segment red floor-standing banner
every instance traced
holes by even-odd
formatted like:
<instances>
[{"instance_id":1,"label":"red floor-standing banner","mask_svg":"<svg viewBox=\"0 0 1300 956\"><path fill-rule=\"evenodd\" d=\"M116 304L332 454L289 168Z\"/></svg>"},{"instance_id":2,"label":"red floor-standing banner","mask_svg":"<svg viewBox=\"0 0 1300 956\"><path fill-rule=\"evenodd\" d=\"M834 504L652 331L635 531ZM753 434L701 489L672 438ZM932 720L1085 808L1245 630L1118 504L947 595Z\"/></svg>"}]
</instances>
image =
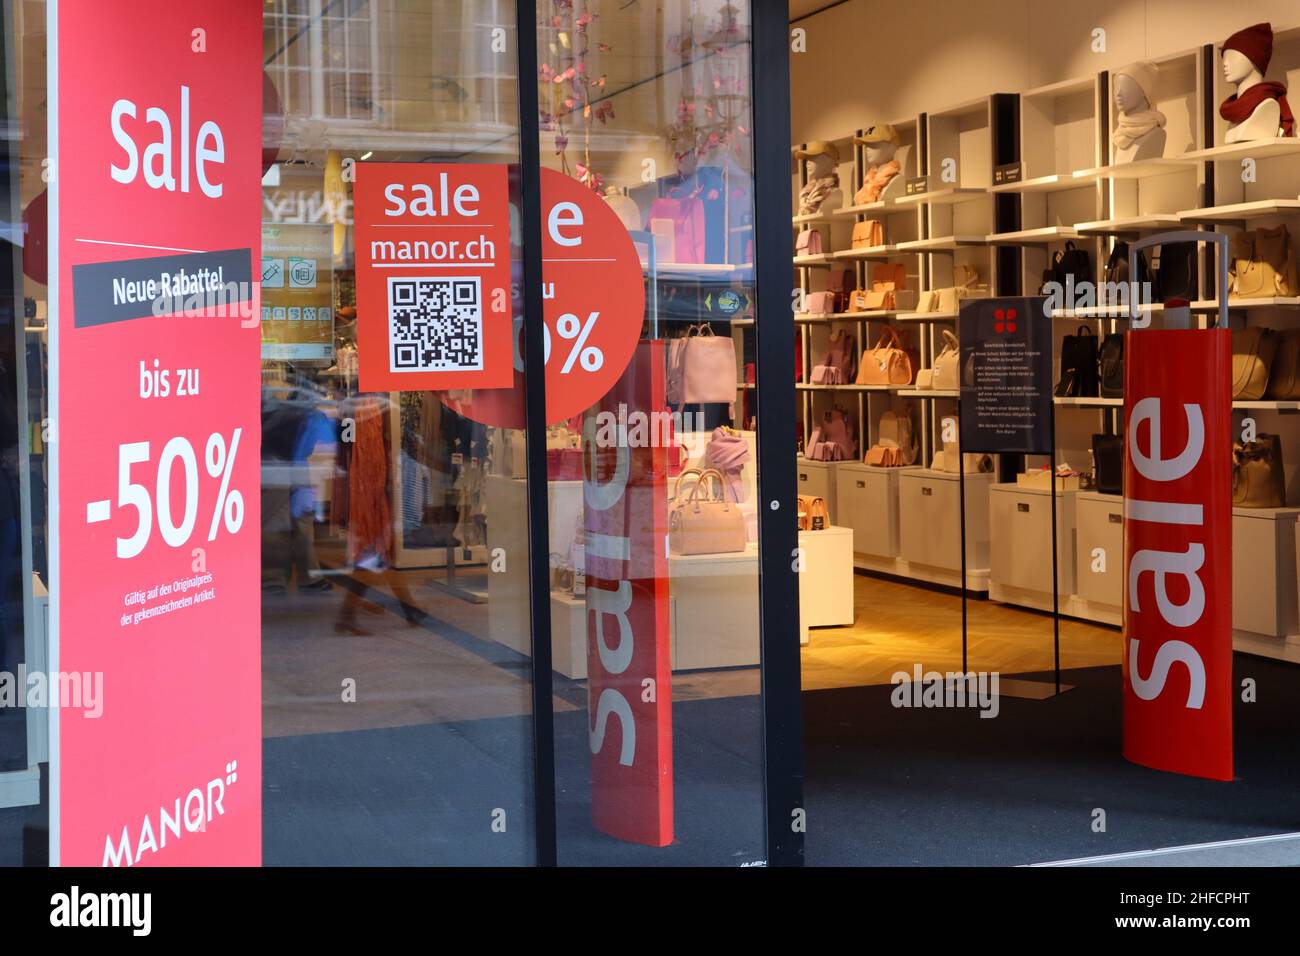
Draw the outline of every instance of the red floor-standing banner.
<instances>
[{"instance_id":1,"label":"red floor-standing banner","mask_svg":"<svg viewBox=\"0 0 1300 956\"><path fill-rule=\"evenodd\" d=\"M667 456L673 433L666 407L664 341L642 341L617 384L584 419L584 489L587 592L589 732L593 825L603 832L626 841L665 847L673 840L673 789L670 638L668 615L667 520Z\"/></svg>"},{"instance_id":2,"label":"red floor-standing banner","mask_svg":"<svg viewBox=\"0 0 1300 956\"><path fill-rule=\"evenodd\" d=\"M1125 336L1125 568L1123 748L1127 759L1152 768L1220 780L1233 777L1232 719L1231 540L1231 333L1227 330L1141 330Z\"/></svg>"},{"instance_id":3,"label":"red floor-standing banner","mask_svg":"<svg viewBox=\"0 0 1300 956\"><path fill-rule=\"evenodd\" d=\"M260 405L259 261L262 163L262 4L254 0L214 3L207 0L50 0L51 271L52 517L55 521L50 668L83 698L61 700L51 717L51 862L67 865L255 865L261 862L261 723L259 479ZM86 682L100 691L87 707Z\"/></svg>"}]
</instances>

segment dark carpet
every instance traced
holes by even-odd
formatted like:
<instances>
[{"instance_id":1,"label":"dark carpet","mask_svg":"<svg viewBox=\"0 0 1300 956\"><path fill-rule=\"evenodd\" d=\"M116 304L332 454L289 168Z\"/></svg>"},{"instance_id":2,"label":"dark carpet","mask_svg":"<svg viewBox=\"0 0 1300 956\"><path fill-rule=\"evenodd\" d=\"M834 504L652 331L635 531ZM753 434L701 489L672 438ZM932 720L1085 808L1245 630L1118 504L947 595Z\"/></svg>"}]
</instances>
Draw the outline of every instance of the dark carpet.
<instances>
[{"instance_id":1,"label":"dark carpet","mask_svg":"<svg viewBox=\"0 0 1300 956\"><path fill-rule=\"evenodd\" d=\"M890 686L819 691L804 694L808 827L805 858L812 865L1013 865L1300 830L1300 667L1237 654L1236 684L1249 676L1257 682L1258 703L1235 703L1236 778L1231 784L1200 780L1136 767L1121 758L1121 668L1071 669L1063 679L1076 689L1045 702L1003 698L998 719L980 719L975 710L895 709L890 702ZM1106 832L1093 832L1093 811L1105 810Z\"/></svg>"}]
</instances>

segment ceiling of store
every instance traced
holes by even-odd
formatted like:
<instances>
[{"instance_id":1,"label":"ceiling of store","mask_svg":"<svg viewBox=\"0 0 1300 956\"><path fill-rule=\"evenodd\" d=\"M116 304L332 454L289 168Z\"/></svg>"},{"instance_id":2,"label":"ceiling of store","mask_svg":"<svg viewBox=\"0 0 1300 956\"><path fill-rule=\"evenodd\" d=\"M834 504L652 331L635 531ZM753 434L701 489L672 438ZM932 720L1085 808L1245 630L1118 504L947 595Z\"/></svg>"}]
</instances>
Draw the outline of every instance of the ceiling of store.
<instances>
[{"instance_id":1,"label":"ceiling of store","mask_svg":"<svg viewBox=\"0 0 1300 956\"><path fill-rule=\"evenodd\" d=\"M791 21L808 16L826 8L837 5L844 0L789 0L789 13Z\"/></svg>"}]
</instances>

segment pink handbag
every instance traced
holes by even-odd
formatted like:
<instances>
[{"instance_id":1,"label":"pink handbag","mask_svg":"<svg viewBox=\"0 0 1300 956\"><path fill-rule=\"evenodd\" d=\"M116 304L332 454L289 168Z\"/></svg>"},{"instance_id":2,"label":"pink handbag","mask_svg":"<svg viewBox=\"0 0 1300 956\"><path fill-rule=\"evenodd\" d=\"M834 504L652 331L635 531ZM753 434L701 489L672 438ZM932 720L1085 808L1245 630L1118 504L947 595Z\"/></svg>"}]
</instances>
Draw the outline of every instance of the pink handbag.
<instances>
[{"instance_id":1,"label":"pink handbag","mask_svg":"<svg viewBox=\"0 0 1300 956\"><path fill-rule=\"evenodd\" d=\"M704 470L688 469L677 478L669 514L669 552L682 555L744 552L747 542L745 519L737 503L728 500L726 483L721 473L713 469ZM681 492L683 481L690 475L696 478L685 495ZM709 485L714 481L721 497L709 497Z\"/></svg>"},{"instance_id":2,"label":"pink handbag","mask_svg":"<svg viewBox=\"0 0 1300 956\"><path fill-rule=\"evenodd\" d=\"M820 231L812 228L806 228L799 233L796 242L796 256L805 256L819 255L823 254L823 243Z\"/></svg>"},{"instance_id":3,"label":"pink handbag","mask_svg":"<svg viewBox=\"0 0 1300 956\"><path fill-rule=\"evenodd\" d=\"M836 310L836 293L828 291L805 293L804 298L804 306L802 312L806 314L817 315L824 315L833 314Z\"/></svg>"},{"instance_id":4,"label":"pink handbag","mask_svg":"<svg viewBox=\"0 0 1300 956\"><path fill-rule=\"evenodd\" d=\"M852 426L845 411L839 407L824 413L820 426L814 429L805 452L805 458L826 461L850 460L857 457L857 446L853 434Z\"/></svg>"},{"instance_id":5,"label":"pink handbag","mask_svg":"<svg viewBox=\"0 0 1300 956\"><path fill-rule=\"evenodd\" d=\"M737 370L734 340L729 336L717 336L709 325L702 324L691 329L681 350L682 401L687 404L700 403L732 403L736 401L737 385Z\"/></svg>"},{"instance_id":6,"label":"pink handbag","mask_svg":"<svg viewBox=\"0 0 1300 956\"><path fill-rule=\"evenodd\" d=\"M811 384L831 385L850 384L856 375L856 340L852 333L845 331L837 331L830 336L828 350L822 364L814 367L811 377Z\"/></svg>"},{"instance_id":7,"label":"pink handbag","mask_svg":"<svg viewBox=\"0 0 1300 956\"><path fill-rule=\"evenodd\" d=\"M651 221L657 219L669 220L673 224L674 249L672 261L680 263L705 263L705 216L703 203L698 197L698 192L682 197L674 194L680 190L675 190L667 196L657 198L652 202L646 218L646 227L649 232Z\"/></svg>"}]
</instances>

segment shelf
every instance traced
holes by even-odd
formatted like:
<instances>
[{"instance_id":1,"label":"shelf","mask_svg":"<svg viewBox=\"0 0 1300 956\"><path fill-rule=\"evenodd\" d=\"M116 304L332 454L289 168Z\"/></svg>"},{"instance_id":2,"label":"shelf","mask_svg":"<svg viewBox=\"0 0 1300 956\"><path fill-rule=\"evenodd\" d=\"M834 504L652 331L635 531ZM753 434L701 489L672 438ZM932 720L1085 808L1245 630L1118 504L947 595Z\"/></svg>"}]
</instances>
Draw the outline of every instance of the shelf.
<instances>
[{"instance_id":1,"label":"shelf","mask_svg":"<svg viewBox=\"0 0 1300 956\"><path fill-rule=\"evenodd\" d=\"M986 239L990 245L1025 246L1044 245L1080 237L1073 226L1050 226L1004 233L989 234Z\"/></svg>"},{"instance_id":2,"label":"shelf","mask_svg":"<svg viewBox=\"0 0 1300 956\"><path fill-rule=\"evenodd\" d=\"M933 252L952 251L960 247L969 246L982 246L987 244L985 235L954 235L943 237L915 240L897 243L896 248L899 253L922 252Z\"/></svg>"},{"instance_id":3,"label":"shelf","mask_svg":"<svg viewBox=\"0 0 1300 956\"><path fill-rule=\"evenodd\" d=\"M816 213L801 215L796 215L792 217L792 225L799 226L813 224L828 224L832 222L834 213L822 210Z\"/></svg>"},{"instance_id":4,"label":"shelf","mask_svg":"<svg viewBox=\"0 0 1300 956\"><path fill-rule=\"evenodd\" d=\"M1237 410L1262 410L1285 411L1300 411L1300 401L1294 400L1244 400L1232 402L1233 408Z\"/></svg>"},{"instance_id":5,"label":"shelf","mask_svg":"<svg viewBox=\"0 0 1300 956\"><path fill-rule=\"evenodd\" d=\"M656 264L656 272L655 277L659 279L670 278L694 278L706 276L728 276L741 273L752 268L752 265L744 265L709 263L665 263L661 262ZM643 262L643 271L648 268Z\"/></svg>"},{"instance_id":6,"label":"shelf","mask_svg":"<svg viewBox=\"0 0 1300 956\"><path fill-rule=\"evenodd\" d=\"M1177 215L1186 223L1240 222L1255 218L1279 215L1300 215L1300 199L1268 199L1264 200L1180 211Z\"/></svg>"},{"instance_id":7,"label":"shelf","mask_svg":"<svg viewBox=\"0 0 1300 956\"><path fill-rule=\"evenodd\" d=\"M1077 183L1082 184L1102 179L1132 179L1175 174L1192 168L1187 159L1181 156L1173 157L1158 157L1130 162L1103 166L1075 171L1073 178Z\"/></svg>"},{"instance_id":8,"label":"shelf","mask_svg":"<svg viewBox=\"0 0 1300 956\"><path fill-rule=\"evenodd\" d=\"M1277 139L1249 141L1207 148L1182 154L1179 158L1185 161L1205 161L1230 160L1244 158L1263 158L1300 152L1300 137L1282 137Z\"/></svg>"},{"instance_id":9,"label":"shelf","mask_svg":"<svg viewBox=\"0 0 1300 956\"><path fill-rule=\"evenodd\" d=\"M837 322L858 321L868 321L892 318L897 314L895 310L874 310L842 313L795 313L795 322L809 324L824 324Z\"/></svg>"},{"instance_id":10,"label":"shelf","mask_svg":"<svg viewBox=\"0 0 1300 956\"><path fill-rule=\"evenodd\" d=\"M1089 180L1078 180L1073 173L1058 173L1004 184L997 186L990 187L988 191L993 194L1052 192L1078 188L1089 185Z\"/></svg>"},{"instance_id":11,"label":"shelf","mask_svg":"<svg viewBox=\"0 0 1300 956\"><path fill-rule=\"evenodd\" d=\"M1169 214L1158 214L1076 223L1074 229L1080 236L1135 236L1143 232L1175 229L1184 224L1182 218L1185 213L1171 213Z\"/></svg>"},{"instance_id":12,"label":"shelf","mask_svg":"<svg viewBox=\"0 0 1300 956\"><path fill-rule=\"evenodd\" d=\"M900 388L896 393L901 397L924 399L959 399L959 390L924 389L920 388Z\"/></svg>"},{"instance_id":13,"label":"shelf","mask_svg":"<svg viewBox=\"0 0 1300 956\"><path fill-rule=\"evenodd\" d=\"M796 390L817 391L852 391L865 392L869 391L884 392L897 391L900 387L896 386L847 384L835 385L826 385L806 383L796 383Z\"/></svg>"},{"instance_id":14,"label":"shelf","mask_svg":"<svg viewBox=\"0 0 1300 956\"><path fill-rule=\"evenodd\" d=\"M897 254L897 246L890 244L880 246L866 247L838 251L830 254L837 260L886 259L893 255Z\"/></svg>"},{"instance_id":15,"label":"shelf","mask_svg":"<svg viewBox=\"0 0 1300 956\"><path fill-rule=\"evenodd\" d=\"M1288 297L1277 296L1273 297L1245 298L1229 298L1227 304L1229 310L1267 308L1291 308L1300 307L1300 297ZM1191 311L1218 311L1219 305L1218 300L1196 300L1191 303Z\"/></svg>"},{"instance_id":16,"label":"shelf","mask_svg":"<svg viewBox=\"0 0 1300 956\"><path fill-rule=\"evenodd\" d=\"M896 204L897 200L893 198L888 198L869 203L842 207L831 214L837 217L849 217L884 210Z\"/></svg>"},{"instance_id":17,"label":"shelf","mask_svg":"<svg viewBox=\"0 0 1300 956\"><path fill-rule=\"evenodd\" d=\"M958 317L958 312L954 311L948 312L931 312L909 311L909 312L897 312L894 318L898 321L921 321L936 320L945 321L956 320Z\"/></svg>"},{"instance_id":18,"label":"shelf","mask_svg":"<svg viewBox=\"0 0 1300 956\"><path fill-rule=\"evenodd\" d=\"M834 261L833 255L829 254L821 254L817 255L795 256L792 261L795 266L808 268L813 267L829 267Z\"/></svg>"},{"instance_id":19,"label":"shelf","mask_svg":"<svg viewBox=\"0 0 1300 956\"><path fill-rule=\"evenodd\" d=\"M1123 398L1114 398L1094 396L1088 397L1053 397L1053 403L1058 406L1077 407L1119 407L1123 405Z\"/></svg>"},{"instance_id":20,"label":"shelf","mask_svg":"<svg viewBox=\"0 0 1300 956\"><path fill-rule=\"evenodd\" d=\"M919 204L942 205L951 205L980 199L988 195L988 190L982 187L965 187L953 186L900 197L894 201L899 205L914 205Z\"/></svg>"}]
</instances>

